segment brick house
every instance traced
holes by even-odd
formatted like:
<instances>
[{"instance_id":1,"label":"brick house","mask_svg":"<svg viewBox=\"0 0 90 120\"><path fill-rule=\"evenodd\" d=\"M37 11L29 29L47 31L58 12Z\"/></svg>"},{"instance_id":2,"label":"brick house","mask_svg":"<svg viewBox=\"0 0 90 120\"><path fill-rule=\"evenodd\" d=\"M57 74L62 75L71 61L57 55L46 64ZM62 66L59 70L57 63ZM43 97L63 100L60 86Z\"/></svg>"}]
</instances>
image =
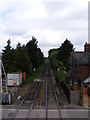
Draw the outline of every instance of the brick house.
<instances>
[{"instance_id":1,"label":"brick house","mask_svg":"<svg viewBox=\"0 0 90 120\"><path fill-rule=\"evenodd\" d=\"M84 52L78 52L80 51L76 52L72 52L71 55L71 70L70 70L68 78L69 78L69 84L71 81L73 85L74 84L77 83L79 87L80 84L81 86L81 82L85 80L85 79L90 73L90 44L87 44L87 42L84 46Z\"/></svg>"}]
</instances>

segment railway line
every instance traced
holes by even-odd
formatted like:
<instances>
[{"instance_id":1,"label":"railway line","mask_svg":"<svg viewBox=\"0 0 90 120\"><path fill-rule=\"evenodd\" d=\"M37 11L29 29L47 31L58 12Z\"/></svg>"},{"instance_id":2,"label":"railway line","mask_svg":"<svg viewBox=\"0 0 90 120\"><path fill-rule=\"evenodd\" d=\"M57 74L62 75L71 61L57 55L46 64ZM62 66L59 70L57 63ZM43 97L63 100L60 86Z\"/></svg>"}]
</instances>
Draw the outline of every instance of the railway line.
<instances>
[{"instance_id":1,"label":"railway line","mask_svg":"<svg viewBox=\"0 0 90 120\"><path fill-rule=\"evenodd\" d=\"M5 120L8 118L11 120L15 120L17 118L22 118L21 113L21 111L25 109L26 111L23 113L25 114L23 118L23 119L27 120L31 118L36 118L34 119L42 118L46 118L44 119L49 120L49 118L60 118L58 119L63 120L62 118L62 114L59 102L58 100L57 91L54 81L52 77L52 73L48 63L47 62L45 70L42 73L38 79L40 79L40 81L34 81L30 87L22 101L20 101L19 105L17 107L16 112L15 110L11 116L9 115L13 112L12 111L6 116L4 116L6 117L2 119ZM52 110L55 110L54 114L55 114L53 117L52 113L53 115Z\"/></svg>"}]
</instances>

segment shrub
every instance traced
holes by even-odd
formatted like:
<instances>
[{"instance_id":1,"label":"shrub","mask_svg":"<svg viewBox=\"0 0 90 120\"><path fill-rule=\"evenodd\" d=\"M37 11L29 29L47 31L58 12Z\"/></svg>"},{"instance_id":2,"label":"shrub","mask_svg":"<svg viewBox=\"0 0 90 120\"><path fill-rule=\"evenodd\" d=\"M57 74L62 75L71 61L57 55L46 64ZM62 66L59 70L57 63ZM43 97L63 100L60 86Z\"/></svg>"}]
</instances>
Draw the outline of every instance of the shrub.
<instances>
[{"instance_id":1,"label":"shrub","mask_svg":"<svg viewBox=\"0 0 90 120\"><path fill-rule=\"evenodd\" d=\"M59 81L60 82L65 81L66 80L67 72L63 70L59 70L61 71L57 71L57 78Z\"/></svg>"}]
</instances>

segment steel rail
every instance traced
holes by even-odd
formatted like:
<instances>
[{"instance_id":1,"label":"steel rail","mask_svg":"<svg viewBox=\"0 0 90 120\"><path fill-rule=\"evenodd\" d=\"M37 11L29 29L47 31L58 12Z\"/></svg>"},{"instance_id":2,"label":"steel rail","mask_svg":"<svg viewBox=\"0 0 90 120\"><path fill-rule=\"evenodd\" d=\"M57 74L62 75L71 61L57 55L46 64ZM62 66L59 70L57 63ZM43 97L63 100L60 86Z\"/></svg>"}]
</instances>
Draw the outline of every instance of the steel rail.
<instances>
[{"instance_id":1,"label":"steel rail","mask_svg":"<svg viewBox=\"0 0 90 120\"><path fill-rule=\"evenodd\" d=\"M25 101L26 98L30 92L34 85L33 83L29 88L28 91L23 99L20 103L13 116L13 117L10 119L15 120L15 118L18 112ZM2 120L6 120L7 118L2 118ZM11 113L10 111L9 113ZM7 117L7 116L6 115L6 117ZM10 118L8 118L8 119L9 119Z\"/></svg>"},{"instance_id":2,"label":"steel rail","mask_svg":"<svg viewBox=\"0 0 90 120\"><path fill-rule=\"evenodd\" d=\"M45 76L46 74L46 71L44 71L45 73L43 73L43 77L42 79L41 78L41 82L40 82L38 87L34 96L34 98L31 105L29 109L29 112L28 112L26 120L28 120L30 116L30 114L33 108L35 101L36 98L39 90L42 82L42 80ZM38 119L39 110L39 106L38 105L38 110L36 119ZM40 75L41 77L42 75L42 74Z\"/></svg>"},{"instance_id":3,"label":"steel rail","mask_svg":"<svg viewBox=\"0 0 90 120\"><path fill-rule=\"evenodd\" d=\"M36 120L38 120L39 116L39 114L40 102L39 102L37 114L36 116Z\"/></svg>"},{"instance_id":4,"label":"steel rail","mask_svg":"<svg viewBox=\"0 0 90 120\"><path fill-rule=\"evenodd\" d=\"M29 89L27 93L22 101L18 107L14 115L12 120L15 120L15 118L18 112L25 101L26 98L32 89L34 85L34 82L31 87ZM40 83L40 85L41 85L41 84Z\"/></svg>"},{"instance_id":5,"label":"steel rail","mask_svg":"<svg viewBox=\"0 0 90 120\"><path fill-rule=\"evenodd\" d=\"M32 83L32 86L29 87L28 91L23 99L20 103L17 109L16 109L16 112L14 114L12 118L9 119L15 120L15 118L21 107L25 101L27 96L27 97L34 85L34 83ZM34 100L36 97L37 96L37 93L38 91L36 93L34 97ZM2 118L2 120L6 120L7 118ZM39 90L41 83L40 84L38 88L38 90ZM43 77L45 77L45 73L44 73ZM41 74L40 76L42 76ZM33 107L33 105L31 107ZM34 103L34 101L33 102ZM45 72L45 71L44 71Z\"/></svg>"},{"instance_id":6,"label":"steel rail","mask_svg":"<svg viewBox=\"0 0 90 120\"><path fill-rule=\"evenodd\" d=\"M35 100L39 90L41 83L41 81L37 87L37 89L34 95L32 103L30 106L26 119L27 120L30 118L31 113Z\"/></svg>"},{"instance_id":7,"label":"steel rail","mask_svg":"<svg viewBox=\"0 0 90 120\"><path fill-rule=\"evenodd\" d=\"M41 105L40 102L39 102L37 114L35 119L37 120L39 118L39 114L40 106ZM41 82L42 84L42 81L46 75L48 71L45 70L41 76L42 76ZM40 84L40 86L41 86L41 85Z\"/></svg>"},{"instance_id":8,"label":"steel rail","mask_svg":"<svg viewBox=\"0 0 90 120\"><path fill-rule=\"evenodd\" d=\"M62 104L64 107L67 113L66 105L65 107L63 103L62 96L60 99ZM69 115L70 114L66 113L68 117L67 120L71 120L69 117ZM54 84L54 76L53 78L53 86ZM52 76L53 76L53 72L51 71ZM60 107L59 103L58 101L59 109ZM57 89L56 92L57 94ZM61 87L60 86L60 88L61 88Z\"/></svg>"},{"instance_id":9,"label":"steel rail","mask_svg":"<svg viewBox=\"0 0 90 120\"><path fill-rule=\"evenodd\" d=\"M46 120L48 120L48 87L47 78L47 74L49 70L47 70L47 64L46 66L46 73L45 71L46 79L46 112L45 116Z\"/></svg>"},{"instance_id":10,"label":"steel rail","mask_svg":"<svg viewBox=\"0 0 90 120\"><path fill-rule=\"evenodd\" d=\"M61 103L63 106L67 115L67 120L71 120L69 117L69 113L67 111L67 107L64 105L62 97L60 99ZM60 85L59 87L62 89ZM62 93L61 94L62 96Z\"/></svg>"},{"instance_id":11,"label":"steel rail","mask_svg":"<svg viewBox=\"0 0 90 120\"><path fill-rule=\"evenodd\" d=\"M54 84L53 80L52 83L53 88L56 101L58 109L60 120L62 120L62 116L60 107L57 96L56 90Z\"/></svg>"},{"instance_id":12,"label":"steel rail","mask_svg":"<svg viewBox=\"0 0 90 120\"><path fill-rule=\"evenodd\" d=\"M34 85L34 84L33 82L32 86L29 87L28 91L23 99L16 110L16 111L13 116L12 120L15 120L15 118L18 112L25 101L27 96L28 96Z\"/></svg>"},{"instance_id":13,"label":"steel rail","mask_svg":"<svg viewBox=\"0 0 90 120\"><path fill-rule=\"evenodd\" d=\"M48 90L47 85L47 78L46 80L46 120L48 119L48 96L47 93L48 95L47 91L48 92L47 88Z\"/></svg>"},{"instance_id":14,"label":"steel rail","mask_svg":"<svg viewBox=\"0 0 90 120\"><path fill-rule=\"evenodd\" d=\"M39 102L37 114L35 119L38 120L39 116L39 112L41 103ZM43 76L41 80L41 84L42 82L42 81L47 73L46 70L45 70L42 76Z\"/></svg>"}]
</instances>

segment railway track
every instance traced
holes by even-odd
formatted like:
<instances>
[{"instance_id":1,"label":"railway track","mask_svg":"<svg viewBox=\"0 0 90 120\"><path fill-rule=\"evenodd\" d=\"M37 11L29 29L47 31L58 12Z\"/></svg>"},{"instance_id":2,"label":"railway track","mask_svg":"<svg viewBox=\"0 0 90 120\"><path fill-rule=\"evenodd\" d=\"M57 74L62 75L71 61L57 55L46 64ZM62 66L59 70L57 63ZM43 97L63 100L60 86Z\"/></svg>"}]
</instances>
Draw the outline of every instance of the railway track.
<instances>
[{"instance_id":1,"label":"railway track","mask_svg":"<svg viewBox=\"0 0 90 120\"><path fill-rule=\"evenodd\" d=\"M27 119L29 118L34 105L35 101L36 98L42 82L42 80L40 81L36 82L38 81L33 82L31 86L29 88L25 96L21 102L17 104L19 105L18 106L16 110L17 111L12 112L11 110L6 117L1 120L8 120L6 119L15 120L17 118L19 118L19 115L21 111L19 110L25 109L25 106L27 110L28 110L26 114L27 114L25 118L25 120L29 120ZM39 79L43 78L41 77L44 76L45 71L43 71L42 75L41 73L38 79Z\"/></svg>"},{"instance_id":2,"label":"railway track","mask_svg":"<svg viewBox=\"0 0 90 120\"><path fill-rule=\"evenodd\" d=\"M49 66L49 63L48 65L47 63L46 68L42 73L39 78L40 78L41 81L36 82L38 81L33 82L28 91L23 99L19 104L16 110L16 111L13 112L13 116L12 114L11 117L8 115L7 118L3 118L3 120L6 120L8 118L11 120L15 120L16 118L20 118L23 117L19 115L21 115L21 112L24 108L25 110L25 112L23 112L25 115L23 119L27 120L31 118L35 118L36 119L41 118L45 118L43 119L49 120L49 118L57 118L61 120L62 120L62 114L60 106L58 99L56 86L53 79L51 70ZM51 111L54 110L55 110L55 112ZM11 114L12 112L10 113L8 114ZM54 117L53 115L54 113Z\"/></svg>"},{"instance_id":3,"label":"railway track","mask_svg":"<svg viewBox=\"0 0 90 120\"><path fill-rule=\"evenodd\" d=\"M11 120L15 120L16 117L17 119L20 113L20 110L24 108L22 107L25 107L26 106L28 110L29 111L32 109L36 96L37 96L38 90L40 86L40 82L34 82L30 87L28 91L23 99L18 106L16 110L17 111L12 112L12 111L8 113L8 115L4 118L2 119L5 120L10 119ZM31 114L29 113L31 112L27 112L27 117L28 119L28 114ZM30 102L27 102L28 101Z\"/></svg>"},{"instance_id":4,"label":"railway track","mask_svg":"<svg viewBox=\"0 0 90 120\"><path fill-rule=\"evenodd\" d=\"M69 115L68 110L66 106L68 104L69 104L67 99L66 101L67 97L66 99L65 94L61 87L62 86L57 85L57 83L55 81L52 70L51 72L52 79L53 89L54 87L55 94L57 101L56 99L57 103L59 112L59 116L61 116L60 119L61 120L62 120L63 117L63 120L66 119L64 120L68 119L66 120L71 120ZM62 107L64 111L63 112L64 115L61 114L61 111ZM66 100L63 101L63 98ZM62 95L63 97L62 99ZM66 102L66 103L65 104L65 102Z\"/></svg>"},{"instance_id":5,"label":"railway track","mask_svg":"<svg viewBox=\"0 0 90 120\"><path fill-rule=\"evenodd\" d=\"M54 82L51 75L51 71L49 67L48 67L47 71L46 82L46 119L52 118L52 116L48 115L51 113L48 111L55 109L53 110L57 110L57 112L55 116L55 117L60 119L61 120L62 120L62 116L60 106L58 100L56 89Z\"/></svg>"}]
</instances>

